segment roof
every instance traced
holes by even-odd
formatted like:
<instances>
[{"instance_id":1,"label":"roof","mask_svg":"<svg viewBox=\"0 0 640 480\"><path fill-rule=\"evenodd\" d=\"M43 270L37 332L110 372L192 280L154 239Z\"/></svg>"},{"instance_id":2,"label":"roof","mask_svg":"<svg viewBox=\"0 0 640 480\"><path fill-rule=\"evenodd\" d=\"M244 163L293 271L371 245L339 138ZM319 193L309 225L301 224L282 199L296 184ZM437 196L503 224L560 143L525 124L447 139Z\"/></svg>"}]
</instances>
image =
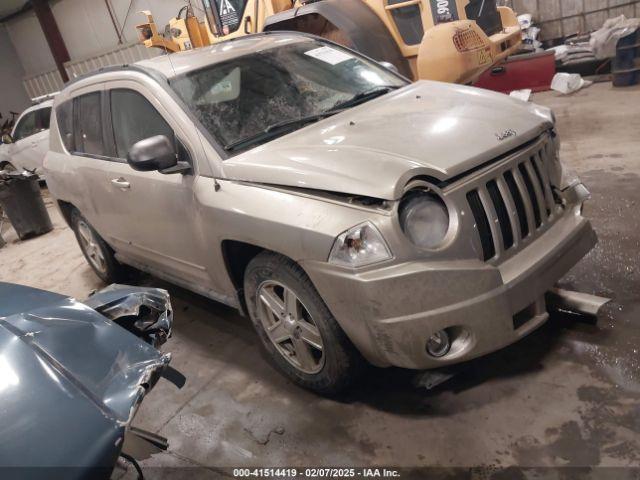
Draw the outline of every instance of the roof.
<instances>
[{"instance_id":1,"label":"roof","mask_svg":"<svg viewBox=\"0 0 640 480\"><path fill-rule=\"evenodd\" d=\"M151 59L139 61L135 64L146 69L152 69L159 72L169 79L214 63L218 63L262 50L273 48L286 43L295 43L312 39L311 35L293 32L265 32L258 34L250 35L191 50L165 55L160 55Z\"/></svg>"},{"instance_id":2,"label":"roof","mask_svg":"<svg viewBox=\"0 0 640 480\"><path fill-rule=\"evenodd\" d=\"M59 101L65 101L70 86L82 83L102 74L117 72L137 71L158 79L169 80L192 71L197 70L206 66L222 62L258 51L274 48L287 43L291 44L311 40L322 39L313 35L299 32L269 31L223 41L212 45L191 50L169 54L161 54L156 57L129 64L102 67L95 71L78 76L67 82L61 92L56 95Z\"/></svg>"}]
</instances>

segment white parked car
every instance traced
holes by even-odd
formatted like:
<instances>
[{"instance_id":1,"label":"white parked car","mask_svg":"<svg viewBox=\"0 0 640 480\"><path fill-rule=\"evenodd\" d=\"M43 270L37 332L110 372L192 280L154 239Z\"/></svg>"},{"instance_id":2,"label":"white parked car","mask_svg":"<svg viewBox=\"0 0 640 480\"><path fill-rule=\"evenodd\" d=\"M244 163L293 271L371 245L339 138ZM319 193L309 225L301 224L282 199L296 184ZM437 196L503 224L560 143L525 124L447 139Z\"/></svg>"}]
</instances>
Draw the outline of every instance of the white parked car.
<instances>
[{"instance_id":1,"label":"white parked car","mask_svg":"<svg viewBox=\"0 0 640 480\"><path fill-rule=\"evenodd\" d=\"M0 147L0 170L5 169L26 170L41 174L44 157L49 148L49 125L53 100L48 100L26 109L19 117L10 135L4 135Z\"/></svg>"}]
</instances>

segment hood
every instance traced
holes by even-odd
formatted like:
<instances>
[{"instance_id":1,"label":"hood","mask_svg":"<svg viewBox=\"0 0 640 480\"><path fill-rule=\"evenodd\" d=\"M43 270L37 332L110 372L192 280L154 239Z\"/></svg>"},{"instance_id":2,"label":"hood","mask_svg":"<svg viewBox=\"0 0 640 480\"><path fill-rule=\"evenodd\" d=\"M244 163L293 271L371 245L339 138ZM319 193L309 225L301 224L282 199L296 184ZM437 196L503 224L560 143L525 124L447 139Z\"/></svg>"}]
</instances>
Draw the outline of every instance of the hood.
<instances>
[{"instance_id":1,"label":"hood","mask_svg":"<svg viewBox=\"0 0 640 480\"><path fill-rule=\"evenodd\" d=\"M171 355L162 353L92 308L71 298L28 287L0 282L0 465L7 467L74 467L64 478L93 478L85 469L104 468L109 473L121 450L125 430L142 399L168 367ZM112 292L106 295L98 293L92 301L100 306L115 305ZM30 478L47 478L51 472L46 469L34 469ZM125 301L141 289L120 290L120 297Z\"/></svg>"},{"instance_id":2,"label":"hood","mask_svg":"<svg viewBox=\"0 0 640 480\"><path fill-rule=\"evenodd\" d=\"M548 108L526 103L503 94L475 88L437 82L421 81L306 127L225 161L224 174L229 179L331 191L392 200L400 198L406 182L417 176L426 175L445 181L516 148L539 135L552 125L551 112Z\"/></svg>"}]
</instances>

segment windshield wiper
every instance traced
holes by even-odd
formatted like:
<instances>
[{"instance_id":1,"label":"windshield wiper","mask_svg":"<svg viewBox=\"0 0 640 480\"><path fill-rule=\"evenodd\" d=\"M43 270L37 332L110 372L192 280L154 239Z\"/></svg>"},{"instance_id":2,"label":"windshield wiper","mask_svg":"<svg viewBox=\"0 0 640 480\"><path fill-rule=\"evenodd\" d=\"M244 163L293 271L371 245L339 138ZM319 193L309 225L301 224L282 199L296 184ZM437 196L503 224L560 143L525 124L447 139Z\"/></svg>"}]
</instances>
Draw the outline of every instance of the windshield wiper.
<instances>
[{"instance_id":1,"label":"windshield wiper","mask_svg":"<svg viewBox=\"0 0 640 480\"><path fill-rule=\"evenodd\" d=\"M342 110L349 108L373 99L388 93L393 90L401 88L400 86L387 85L383 86L379 86L369 90L362 92L358 93L348 100L337 104L328 111Z\"/></svg>"},{"instance_id":2,"label":"windshield wiper","mask_svg":"<svg viewBox=\"0 0 640 480\"><path fill-rule=\"evenodd\" d=\"M256 134L238 140L224 146L225 151L234 150L238 148L253 145L265 141L283 134L288 131L322 119L338 113L343 109L337 108L332 108L331 110L308 116L282 121L271 125Z\"/></svg>"},{"instance_id":3,"label":"windshield wiper","mask_svg":"<svg viewBox=\"0 0 640 480\"><path fill-rule=\"evenodd\" d=\"M388 93L393 90L401 88L401 86L389 85L375 87L366 91L358 93L348 100L335 105L328 110L317 114L294 119L287 120L273 124L261 131L253 135L235 141L224 146L225 151L235 150L239 148L246 147L269 140L295 128L299 128L305 125L338 113L348 108L352 107Z\"/></svg>"}]
</instances>

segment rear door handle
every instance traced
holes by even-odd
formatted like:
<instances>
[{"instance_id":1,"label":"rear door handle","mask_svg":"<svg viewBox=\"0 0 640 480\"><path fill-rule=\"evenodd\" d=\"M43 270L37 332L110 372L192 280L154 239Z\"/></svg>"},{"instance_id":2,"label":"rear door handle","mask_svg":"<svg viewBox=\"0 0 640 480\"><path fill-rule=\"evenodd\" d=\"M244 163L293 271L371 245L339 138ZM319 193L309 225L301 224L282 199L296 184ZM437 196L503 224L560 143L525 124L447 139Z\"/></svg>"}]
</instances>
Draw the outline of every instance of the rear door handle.
<instances>
[{"instance_id":1,"label":"rear door handle","mask_svg":"<svg viewBox=\"0 0 640 480\"><path fill-rule=\"evenodd\" d=\"M130 183L123 178L124 177L120 177L118 178L110 180L112 184L119 188L123 190L128 189L130 189Z\"/></svg>"}]
</instances>

